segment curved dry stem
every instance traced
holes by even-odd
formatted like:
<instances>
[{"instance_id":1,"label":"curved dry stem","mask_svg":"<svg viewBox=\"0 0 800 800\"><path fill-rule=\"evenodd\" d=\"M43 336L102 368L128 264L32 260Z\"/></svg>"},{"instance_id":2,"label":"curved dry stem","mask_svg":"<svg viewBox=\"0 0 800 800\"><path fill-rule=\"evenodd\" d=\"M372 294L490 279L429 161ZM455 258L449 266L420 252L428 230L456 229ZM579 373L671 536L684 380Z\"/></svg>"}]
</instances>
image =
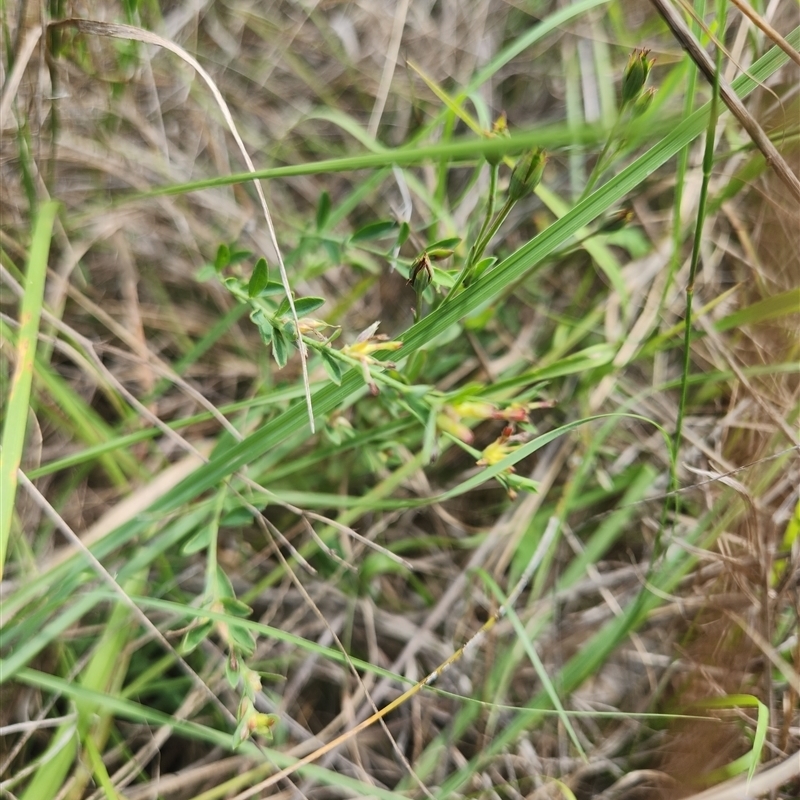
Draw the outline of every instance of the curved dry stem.
<instances>
[{"instance_id":1,"label":"curved dry stem","mask_svg":"<svg viewBox=\"0 0 800 800\"><path fill-rule=\"evenodd\" d=\"M163 47L176 55L193 68L199 74L210 90L240 151L250 173L257 172L242 140L227 104L214 81L197 60L178 45L152 32L133 26L82 19L71 18L50 23L49 28L73 27L83 33L120 39L138 41ZM315 427L307 363L307 351L303 342L291 288L274 227L263 189L259 180L253 180L267 226L271 242L275 250L282 282L290 308L295 328L298 348L300 355L306 402L311 432L314 433Z\"/></svg>"}]
</instances>

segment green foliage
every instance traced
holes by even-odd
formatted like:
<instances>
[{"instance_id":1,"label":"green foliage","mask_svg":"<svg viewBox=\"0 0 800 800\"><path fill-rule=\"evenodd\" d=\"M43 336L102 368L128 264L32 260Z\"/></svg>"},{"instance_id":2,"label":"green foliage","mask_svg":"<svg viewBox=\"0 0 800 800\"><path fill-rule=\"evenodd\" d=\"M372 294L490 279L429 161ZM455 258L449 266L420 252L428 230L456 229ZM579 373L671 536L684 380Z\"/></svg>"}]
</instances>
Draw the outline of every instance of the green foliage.
<instances>
[{"instance_id":1,"label":"green foliage","mask_svg":"<svg viewBox=\"0 0 800 800\"><path fill-rule=\"evenodd\" d=\"M615 4L582 0L531 20L516 10L508 42L462 87L444 88L414 64L409 72L413 121L402 136L404 94L375 126L361 119L376 104L345 52L326 82L276 34L276 23L251 10L237 21L241 42L256 42L323 106L280 116L287 128L274 141L253 132L272 115L276 75L267 93L234 107L262 171L282 253L296 309L257 248L262 239L243 210L253 175L214 175L183 184L171 179L145 193L94 196L55 219L55 204L42 203L28 240L1 254L10 285L23 285L15 253L27 254L18 325L0 321L0 332L17 368L3 404L0 563L10 566L0 634L0 679L11 691L34 691L39 708L60 696L64 720L20 751L28 761L7 786L26 800L79 797L92 779L108 797L120 792L111 764L129 757L129 726L166 726L201 750L237 751L254 759L225 791L235 793L294 765L283 744L317 735L334 718L364 718L372 707L344 708L366 686L385 711L390 687L424 693L425 735L404 750L418 778L438 799L465 792L522 752L519 744L566 731L564 746L576 760L609 735L598 712L585 727L571 697L631 641L672 657L666 633L654 644L653 617L667 610L716 539L746 523L751 505L790 463L784 435L797 420L797 407L763 441L764 463L697 498L686 490L684 429L691 419L720 415L749 381L780 381L795 366L796 346L770 362L747 364L743 354L763 323L781 327L798 310L798 289L746 295L739 284L720 286L699 269L712 215L737 199L762 170L712 104L698 106L686 64L653 64L646 51L608 48L657 31L629 31ZM66 301L44 291L51 231L68 242L109 205L115 214L157 207L191 243L184 284L160 264L124 273L126 291L144 298L134 334L92 297L113 296L118 278L94 285L93 259L80 260ZM696 706L705 718L726 709L755 709L754 720L736 718L747 752L707 777L711 783L758 768L774 709L750 694L733 694ZM327 762L302 766L302 775L347 795L398 799L420 788L409 776L363 781L344 746ZM538 119L539 111L515 100L517 77L541 67L565 98L567 120L516 128L513 119ZM676 215L666 259L655 245L668 209L678 208L692 167L686 153L704 133L707 143L694 232ZM580 65L564 42L564 75L547 37L607 5L609 12ZM52 550L53 528L83 523L79 497L120 506L83 533L91 554ZM732 413L723 434L709 440L699 424L688 441L735 463L763 421L739 432ZM166 634L167 643L143 640L131 607L96 584L97 561ZM742 98L777 72L788 56L774 47L732 83ZM42 519L15 505L18 469L49 491ZM25 200L35 206L40 184L27 127L17 136ZM95 74L102 50L86 49L87 34L59 42L72 70ZM116 62L110 99L128 90L121 67L139 65L144 48L128 43L106 54ZM297 346L308 351L318 435L311 434L299 375ZM509 621L473 660L460 661L459 645L504 617ZM590 61L600 83L596 123L583 119L583 70ZM158 4L124 3L129 23L161 19ZM302 22L342 49L327 20L315 12ZM493 120L486 85L517 107ZM438 658L437 679L414 684L406 675ZM688 302L674 294L687 278L679 266L693 242ZM155 490L129 506L126 495L153 472ZM483 744L457 760L442 754L477 734ZM783 608L770 647L790 636L793 617ZM186 707L194 722L162 710L183 708L191 686L205 705ZM172 146L172 108L152 139ZM23 444L41 417L48 447ZM548 530L553 536L535 572L524 575ZM794 517L780 529L786 551L797 544ZM789 563L763 573L777 593ZM774 682L793 679L781 655ZM239 60L242 80L257 80L247 59ZM47 189L56 197L72 195L57 181ZM217 35L230 20L215 7ZM123 122L109 113L104 137ZM425 646L393 664L394 652ZM535 791L525 775L513 792ZM564 797L575 797L564 781L553 782ZM769 385L772 416L781 392ZM177 444L201 454L178 459ZM203 128L203 147L220 148ZM572 636L563 658L557 637ZM735 171L719 163L735 151ZM240 104L234 80L224 90ZM273 678L286 697L262 684ZM653 691L654 718L664 706ZM71 449L51 455L56 440Z\"/></svg>"}]
</instances>

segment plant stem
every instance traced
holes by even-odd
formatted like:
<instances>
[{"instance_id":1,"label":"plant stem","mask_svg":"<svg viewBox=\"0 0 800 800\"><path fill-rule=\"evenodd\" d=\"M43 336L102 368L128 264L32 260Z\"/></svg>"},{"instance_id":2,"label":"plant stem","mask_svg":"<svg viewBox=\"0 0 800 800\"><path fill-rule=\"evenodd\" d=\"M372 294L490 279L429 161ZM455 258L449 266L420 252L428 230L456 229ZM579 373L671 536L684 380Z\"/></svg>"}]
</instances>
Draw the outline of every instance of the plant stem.
<instances>
[{"instance_id":1,"label":"plant stem","mask_svg":"<svg viewBox=\"0 0 800 800\"><path fill-rule=\"evenodd\" d=\"M515 201L509 198L505 203L491 224L480 239L475 242L465 265L441 305L446 304L464 284L468 285L474 271L475 265L482 255L484 250L508 215Z\"/></svg>"},{"instance_id":2,"label":"plant stem","mask_svg":"<svg viewBox=\"0 0 800 800\"><path fill-rule=\"evenodd\" d=\"M670 491L674 492L678 486L677 463L688 392L688 376L690 365L690 355L692 320L692 308L695 282L700 258L700 249L706 212L709 182L714 160L715 134L718 115L720 56L718 52L716 72L714 74L709 120L707 129L703 161L703 176L698 204L698 209L688 281L686 289L686 304L684 334L684 346L680 396L673 445L673 453L670 480ZM676 506L679 501L676 494Z\"/></svg>"},{"instance_id":3,"label":"plant stem","mask_svg":"<svg viewBox=\"0 0 800 800\"><path fill-rule=\"evenodd\" d=\"M621 123L627 109L624 105L620 110L619 114L609 134L582 193L577 202L579 203L586 198L593 188L610 162L609 152L618 134ZM616 150L612 155L616 154Z\"/></svg>"},{"instance_id":4,"label":"plant stem","mask_svg":"<svg viewBox=\"0 0 800 800\"><path fill-rule=\"evenodd\" d=\"M499 170L499 163L490 166L490 178L489 195L486 212L484 218L481 228L470 251L467 264L470 268L480 259L480 253L477 252L477 247L479 243L485 235L488 228L495 209L497 189L497 182Z\"/></svg>"}]
</instances>

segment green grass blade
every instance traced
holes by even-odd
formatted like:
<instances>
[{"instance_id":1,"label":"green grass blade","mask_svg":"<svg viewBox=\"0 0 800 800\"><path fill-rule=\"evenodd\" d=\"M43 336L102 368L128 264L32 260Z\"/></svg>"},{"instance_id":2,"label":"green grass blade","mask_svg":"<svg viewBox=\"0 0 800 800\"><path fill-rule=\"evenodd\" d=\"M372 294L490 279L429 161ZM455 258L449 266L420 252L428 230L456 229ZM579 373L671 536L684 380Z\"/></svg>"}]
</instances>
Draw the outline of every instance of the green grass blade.
<instances>
[{"instance_id":1,"label":"green grass blade","mask_svg":"<svg viewBox=\"0 0 800 800\"><path fill-rule=\"evenodd\" d=\"M517 637L529 659L551 703L581 758L586 759L586 754L583 748L565 709L558 695L558 691L551 680L543 663L537 652L533 642L513 607L507 606L506 615L513 627ZM507 598L500 588L488 575L484 575L484 579L490 586L498 601L503 604L507 603Z\"/></svg>"},{"instance_id":2,"label":"green grass blade","mask_svg":"<svg viewBox=\"0 0 800 800\"><path fill-rule=\"evenodd\" d=\"M578 231L616 203L703 131L708 122L709 106L704 106L676 128L673 132L579 204L571 211L506 259L482 279L440 309L411 327L403 337L403 348L393 355L398 361L410 355L459 320L499 295L509 286L546 259L548 255ZM202 467L151 508L154 514L176 509L229 476L302 428L306 419L305 409L296 405ZM323 416L342 406L363 384L360 370L352 370L344 376L340 386L326 386L314 395L313 404L317 414ZM784 64L788 58L779 48L773 48L752 66L748 75L739 77L732 85L742 96L756 87L755 79L762 80ZM787 37L794 43L800 41L800 28Z\"/></svg>"},{"instance_id":3,"label":"green grass blade","mask_svg":"<svg viewBox=\"0 0 800 800\"><path fill-rule=\"evenodd\" d=\"M49 200L40 206L34 227L25 282L25 292L21 302L19 319L20 323L16 363L7 405L2 437L2 451L0 455L0 580L2 580L15 502L17 483L17 471L20 465L24 446L33 374L33 367L42 309L51 236L59 204Z\"/></svg>"}]
</instances>

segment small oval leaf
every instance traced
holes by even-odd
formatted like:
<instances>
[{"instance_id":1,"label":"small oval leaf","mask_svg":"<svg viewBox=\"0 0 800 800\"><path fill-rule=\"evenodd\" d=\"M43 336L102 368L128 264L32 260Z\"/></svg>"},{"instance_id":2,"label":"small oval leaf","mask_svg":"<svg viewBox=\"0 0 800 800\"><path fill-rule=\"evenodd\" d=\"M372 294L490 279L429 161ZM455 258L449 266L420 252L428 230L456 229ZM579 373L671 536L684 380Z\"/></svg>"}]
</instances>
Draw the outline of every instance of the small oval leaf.
<instances>
[{"instance_id":1,"label":"small oval leaf","mask_svg":"<svg viewBox=\"0 0 800 800\"><path fill-rule=\"evenodd\" d=\"M232 653L226 661L225 670L226 678L232 689L236 689L238 686L240 678L240 664Z\"/></svg>"},{"instance_id":2,"label":"small oval leaf","mask_svg":"<svg viewBox=\"0 0 800 800\"><path fill-rule=\"evenodd\" d=\"M285 291L282 283L275 281L268 281L267 285L262 290L258 296L261 297L269 297L284 293Z\"/></svg>"},{"instance_id":3,"label":"small oval leaf","mask_svg":"<svg viewBox=\"0 0 800 800\"><path fill-rule=\"evenodd\" d=\"M253 514L246 508L242 507L238 507L230 510L223 516L220 522L220 527L240 527L252 523L253 519Z\"/></svg>"},{"instance_id":4,"label":"small oval leaf","mask_svg":"<svg viewBox=\"0 0 800 800\"><path fill-rule=\"evenodd\" d=\"M411 230L409 224L404 221L401 225L397 237L397 246L400 247L407 241L410 235Z\"/></svg>"},{"instance_id":5,"label":"small oval leaf","mask_svg":"<svg viewBox=\"0 0 800 800\"><path fill-rule=\"evenodd\" d=\"M218 273L221 271L230 263L230 248L225 244L220 244L215 258L214 267Z\"/></svg>"},{"instance_id":6,"label":"small oval leaf","mask_svg":"<svg viewBox=\"0 0 800 800\"><path fill-rule=\"evenodd\" d=\"M273 356L279 368L282 369L286 364L288 360L288 345L285 336L281 330L273 327L272 350Z\"/></svg>"},{"instance_id":7,"label":"small oval leaf","mask_svg":"<svg viewBox=\"0 0 800 800\"><path fill-rule=\"evenodd\" d=\"M295 308L298 317L306 316L312 313L326 302L324 298L309 296L311 297L302 297L295 300Z\"/></svg>"},{"instance_id":8,"label":"small oval leaf","mask_svg":"<svg viewBox=\"0 0 800 800\"><path fill-rule=\"evenodd\" d=\"M198 282L202 283L206 282L217 275L218 271L214 265L210 264L204 264L197 272L195 277Z\"/></svg>"},{"instance_id":9,"label":"small oval leaf","mask_svg":"<svg viewBox=\"0 0 800 800\"><path fill-rule=\"evenodd\" d=\"M183 546L181 550L181 555L189 555L207 548L211 542L211 529L208 527L204 527L192 536Z\"/></svg>"},{"instance_id":10,"label":"small oval leaf","mask_svg":"<svg viewBox=\"0 0 800 800\"><path fill-rule=\"evenodd\" d=\"M349 240L353 243L384 237L395 231L398 227L398 223L393 220L383 220L366 225L354 233Z\"/></svg>"},{"instance_id":11,"label":"small oval leaf","mask_svg":"<svg viewBox=\"0 0 800 800\"><path fill-rule=\"evenodd\" d=\"M248 657L254 653L256 644L253 636L249 630L236 625L229 626L230 637L238 652L242 653L243 656Z\"/></svg>"},{"instance_id":12,"label":"small oval leaf","mask_svg":"<svg viewBox=\"0 0 800 800\"><path fill-rule=\"evenodd\" d=\"M231 249L229 257L229 264L233 264L242 262L251 258L253 254L252 252L244 249L239 250Z\"/></svg>"},{"instance_id":13,"label":"small oval leaf","mask_svg":"<svg viewBox=\"0 0 800 800\"><path fill-rule=\"evenodd\" d=\"M193 651L210 633L215 623L209 619L204 619L198 624L188 630L183 639L181 646L181 652L185 654Z\"/></svg>"},{"instance_id":14,"label":"small oval leaf","mask_svg":"<svg viewBox=\"0 0 800 800\"><path fill-rule=\"evenodd\" d=\"M273 332L273 328L271 322L263 311L258 309L250 314L251 321L255 324L258 329L263 342L267 345L272 344Z\"/></svg>"},{"instance_id":15,"label":"small oval leaf","mask_svg":"<svg viewBox=\"0 0 800 800\"><path fill-rule=\"evenodd\" d=\"M221 603L226 613L243 618L248 618L252 613L252 608L234 597L225 597L221 599Z\"/></svg>"},{"instance_id":16,"label":"small oval leaf","mask_svg":"<svg viewBox=\"0 0 800 800\"><path fill-rule=\"evenodd\" d=\"M457 237L450 237L432 243L426 247L426 251L429 252L440 249L443 250L451 250L456 248L461 242L461 238Z\"/></svg>"},{"instance_id":17,"label":"small oval leaf","mask_svg":"<svg viewBox=\"0 0 800 800\"><path fill-rule=\"evenodd\" d=\"M324 367L329 377L337 386L341 384L342 374L342 366L338 359L334 357L325 349L321 349L319 352L323 362Z\"/></svg>"},{"instance_id":18,"label":"small oval leaf","mask_svg":"<svg viewBox=\"0 0 800 800\"><path fill-rule=\"evenodd\" d=\"M258 259L253 270L248 286L248 296L251 298L258 296L266 287L269 281L269 277L268 266L266 261L263 257Z\"/></svg>"}]
</instances>

